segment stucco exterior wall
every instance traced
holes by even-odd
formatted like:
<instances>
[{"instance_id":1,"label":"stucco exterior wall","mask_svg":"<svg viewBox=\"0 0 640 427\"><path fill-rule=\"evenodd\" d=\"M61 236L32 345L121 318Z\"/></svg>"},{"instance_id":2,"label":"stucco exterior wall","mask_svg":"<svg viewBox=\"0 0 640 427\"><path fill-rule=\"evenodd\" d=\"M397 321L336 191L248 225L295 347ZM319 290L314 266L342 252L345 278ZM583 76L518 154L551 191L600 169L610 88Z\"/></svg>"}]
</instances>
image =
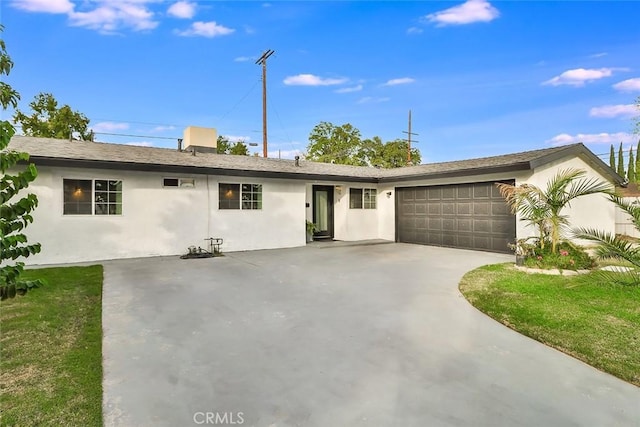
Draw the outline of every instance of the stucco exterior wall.
<instances>
[{"instance_id":1,"label":"stucco exterior wall","mask_svg":"<svg viewBox=\"0 0 640 427\"><path fill-rule=\"evenodd\" d=\"M195 178L195 188L163 188L163 177L177 177L160 173L41 167L38 178L28 189L39 197L39 205L34 214L35 222L25 229L30 241L42 243L42 253L24 260L29 264L45 264L75 262L122 258L184 254L189 246L206 246L205 237L220 237L224 239L223 252L300 246L305 244L304 217L305 183L294 181L196 175L178 176L182 178ZM110 179L123 181L122 204L122 215L63 215L63 181L65 179ZM263 210L218 210L218 182L262 184Z\"/></svg>"},{"instance_id":2,"label":"stucco exterior wall","mask_svg":"<svg viewBox=\"0 0 640 427\"><path fill-rule=\"evenodd\" d=\"M632 237L636 238L640 238L640 231L636 229L632 221L632 218L625 212L623 210L616 207L616 227L615 225L616 234L621 234ZM640 202L640 197L624 197L625 202L639 204Z\"/></svg>"},{"instance_id":3,"label":"stucco exterior wall","mask_svg":"<svg viewBox=\"0 0 640 427\"><path fill-rule=\"evenodd\" d=\"M568 218L571 227L578 227L593 228L610 233L615 233L616 223L616 206L610 202L606 196L601 194L596 194L578 198L571 202L570 207L562 211ZM570 168L581 169L587 171L586 178L594 178L603 181L608 181L605 177L580 158L575 157L546 164L540 168L536 168L527 182L542 188L546 188L548 181L554 177L559 171ZM523 221L518 221L517 228L518 238L535 235L535 229L527 226Z\"/></svg>"}]
</instances>

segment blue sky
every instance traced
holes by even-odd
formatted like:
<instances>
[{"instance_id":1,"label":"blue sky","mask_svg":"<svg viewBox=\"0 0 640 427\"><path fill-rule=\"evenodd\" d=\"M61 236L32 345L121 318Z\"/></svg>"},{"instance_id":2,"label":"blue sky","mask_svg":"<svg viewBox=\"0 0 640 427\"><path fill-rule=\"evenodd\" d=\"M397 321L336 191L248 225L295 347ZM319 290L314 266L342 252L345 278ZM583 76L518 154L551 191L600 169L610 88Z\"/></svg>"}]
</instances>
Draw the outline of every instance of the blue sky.
<instances>
[{"instance_id":1,"label":"blue sky","mask_svg":"<svg viewBox=\"0 0 640 427\"><path fill-rule=\"evenodd\" d=\"M221 134L261 144L251 150L262 152L262 112L261 67L254 63L267 48L276 52L268 61L268 118L270 156L290 157L306 148L310 131L322 121L353 124L365 138L379 136L385 141L406 137L408 110L412 110L413 128L424 163L507 153L582 141L597 154L608 153L610 143L632 145L639 139L631 134L635 100L640 94L640 2L552 1L383 2L379 1L344 2L96 0L3 0L0 4L0 20L5 27L4 38L15 66L7 81L22 94L21 110L28 110L28 104L38 92L52 92L59 102L87 114L100 141L172 147L186 125L213 127ZM141 137L108 135L104 133L137 135Z\"/></svg>"}]
</instances>

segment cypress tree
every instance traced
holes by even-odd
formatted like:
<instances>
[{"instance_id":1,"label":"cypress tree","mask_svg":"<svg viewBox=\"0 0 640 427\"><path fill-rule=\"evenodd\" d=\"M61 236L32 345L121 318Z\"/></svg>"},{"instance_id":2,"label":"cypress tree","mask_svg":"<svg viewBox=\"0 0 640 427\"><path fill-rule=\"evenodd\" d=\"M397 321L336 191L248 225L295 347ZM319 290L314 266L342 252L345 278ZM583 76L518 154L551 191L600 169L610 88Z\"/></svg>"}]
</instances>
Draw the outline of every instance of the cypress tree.
<instances>
[{"instance_id":1,"label":"cypress tree","mask_svg":"<svg viewBox=\"0 0 640 427\"><path fill-rule=\"evenodd\" d=\"M635 170L635 162L634 158L633 147L630 147L629 152L629 161L628 166L627 177L629 182L635 182L636 173Z\"/></svg>"},{"instance_id":2,"label":"cypress tree","mask_svg":"<svg viewBox=\"0 0 640 427\"><path fill-rule=\"evenodd\" d=\"M621 177L625 177L624 164L624 157L622 143L621 141L618 152L617 168L617 172Z\"/></svg>"},{"instance_id":3,"label":"cypress tree","mask_svg":"<svg viewBox=\"0 0 640 427\"><path fill-rule=\"evenodd\" d=\"M635 167L635 171L636 175L633 182L640 182L640 156L638 156L639 151L637 150L640 150L640 140L639 138L638 145L636 151Z\"/></svg>"},{"instance_id":4,"label":"cypress tree","mask_svg":"<svg viewBox=\"0 0 640 427\"><path fill-rule=\"evenodd\" d=\"M610 149L610 153L609 164L612 170L613 168L614 172L616 169L615 154L615 150L613 144L611 144Z\"/></svg>"}]
</instances>

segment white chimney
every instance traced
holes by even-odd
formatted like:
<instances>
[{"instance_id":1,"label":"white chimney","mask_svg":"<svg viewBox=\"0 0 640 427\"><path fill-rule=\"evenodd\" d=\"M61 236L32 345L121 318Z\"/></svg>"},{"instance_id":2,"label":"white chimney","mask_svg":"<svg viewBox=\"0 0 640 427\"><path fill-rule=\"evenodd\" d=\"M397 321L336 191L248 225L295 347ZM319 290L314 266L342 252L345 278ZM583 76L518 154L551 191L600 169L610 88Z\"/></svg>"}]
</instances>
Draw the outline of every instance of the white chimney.
<instances>
[{"instance_id":1,"label":"white chimney","mask_svg":"<svg viewBox=\"0 0 640 427\"><path fill-rule=\"evenodd\" d=\"M213 153L217 153L217 132L215 128L207 128L192 126L188 126L183 133L183 150L192 152L192 151Z\"/></svg>"}]
</instances>

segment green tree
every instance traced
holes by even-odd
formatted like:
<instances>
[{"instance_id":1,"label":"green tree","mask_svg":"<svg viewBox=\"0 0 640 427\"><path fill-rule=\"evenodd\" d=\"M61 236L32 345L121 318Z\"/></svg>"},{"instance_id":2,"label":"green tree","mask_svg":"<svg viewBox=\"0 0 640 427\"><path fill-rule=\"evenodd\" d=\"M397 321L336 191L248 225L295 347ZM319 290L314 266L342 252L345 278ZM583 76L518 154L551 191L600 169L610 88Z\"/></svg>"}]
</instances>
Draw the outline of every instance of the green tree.
<instances>
[{"instance_id":1,"label":"green tree","mask_svg":"<svg viewBox=\"0 0 640 427\"><path fill-rule=\"evenodd\" d=\"M389 168L394 168L406 166L408 163L408 141L401 139L397 139L392 141L387 142L384 147L382 163L382 167ZM417 165L421 163L421 156L419 150L415 147L411 149L411 160L410 165Z\"/></svg>"},{"instance_id":2,"label":"green tree","mask_svg":"<svg viewBox=\"0 0 640 427\"><path fill-rule=\"evenodd\" d=\"M629 182L635 182L636 175L635 168L635 162L634 158L633 147L630 147L629 152L629 154L627 176Z\"/></svg>"},{"instance_id":3,"label":"green tree","mask_svg":"<svg viewBox=\"0 0 640 427\"><path fill-rule=\"evenodd\" d=\"M611 169L616 170L615 151L613 144L611 144L610 149L609 166L610 164Z\"/></svg>"},{"instance_id":4,"label":"green tree","mask_svg":"<svg viewBox=\"0 0 640 427\"><path fill-rule=\"evenodd\" d=\"M243 141L236 141L230 148L229 150L229 154L236 155L249 155L249 151L248 148Z\"/></svg>"},{"instance_id":5,"label":"green tree","mask_svg":"<svg viewBox=\"0 0 640 427\"><path fill-rule=\"evenodd\" d=\"M93 132L87 128L90 120L83 114L72 110L70 106L65 104L58 109L58 102L51 93L39 93L29 105L32 111L30 115L24 113L17 109L14 115L13 120L21 125L23 133L28 136L63 139L74 138L82 140L93 140Z\"/></svg>"},{"instance_id":6,"label":"green tree","mask_svg":"<svg viewBox=\"0 0 640 427\"><path fill-rule=\"evenodd\" d=\"M639 138L636 151L635 168L635 178L633 182L640 182L640 155L639 157L640 149L640 140Z\"/></svg>"},{"instance_id":7,"label":"green tree","mask_svg":"<svg viewBox=\"0 0 640 427\"><path fill-rule=\"evenodd\" d=\"M624 157L622 143L621 141L618 152L617 168L617 172L621 177L625 177L624 164Z\"/></svg>"},{"instance_id":8,"label":"green tree","mask_svg":"<svg viewBox=\"0 0 640 427\"><path fill-rule=\"evenodd\" d=\"M21 232L34 220L31 214L39 202L34 194L25 194L13 204L11 200L28 187L30 182L34 181L37 175L36 165L30 164L20 171L15 170L19 162L28 162L29 154L8 149L11 138L15 134L15 130L9 121L1 120L0 125L0 273L0 299L14 298L16 294L23 295L30 289L41 285L42 281L27 281L19 279L24 267L24 262L17 262L13 263L16 259L29 256L40 252L41 248L40 244L28 244L26 235ZM19 99L19 94L3 81L0 85L0 103L4 112L10 105L15 108ZM0 39L0 75L9 75L13 66L13 62L7 52L4 40ZM0 26L0 32L4 27Z\"/></svg>"},{"instance_id":9,"label":"green tree","mask_svg":"<svg viewBox=\"0 0 640 427\"><path fill-rule=\"evenodd\" d=\"M336 126L328 122L322 122L314 127L309 137L310 142L307 148L306 160L319 162L363 166L367 165L362 148L362 143L360 131L348 123L340 126Z\"/></svg>"},{"instance_id":10,"label":"green tree","mask_svg":"<svg viewBox=\"0 0 640 427\"><path fill-rule=\"evenodd\" d=\"M578 169L566 169L558 172L553 178L548 181L545 190L531 184L523 184L518 186L502 183L497 184L500 192L514 213L519 213L522 220L526 221L537 227L540 248L544 249L546 240L550 240L552 252L556 253L557 247L563 236L564 229L569 225L568 218L561 213L566 207L570 207L570 203L577 198L592 194L603 193L609 193L614 190L609 183L592 178L585 178L586 171Z\"/></svg>"},{"instance_id":11,"label":"green tree","mask_svg":"<svg viewBox=\"0 0 640 427\"><path fill-rule=\"evenodd\" d=\"M228 154L229 152L230 147L230 143L227 137L220 135L219 135L217 139L217 153L220 154Z\"/></svg>"}]
</instances>

